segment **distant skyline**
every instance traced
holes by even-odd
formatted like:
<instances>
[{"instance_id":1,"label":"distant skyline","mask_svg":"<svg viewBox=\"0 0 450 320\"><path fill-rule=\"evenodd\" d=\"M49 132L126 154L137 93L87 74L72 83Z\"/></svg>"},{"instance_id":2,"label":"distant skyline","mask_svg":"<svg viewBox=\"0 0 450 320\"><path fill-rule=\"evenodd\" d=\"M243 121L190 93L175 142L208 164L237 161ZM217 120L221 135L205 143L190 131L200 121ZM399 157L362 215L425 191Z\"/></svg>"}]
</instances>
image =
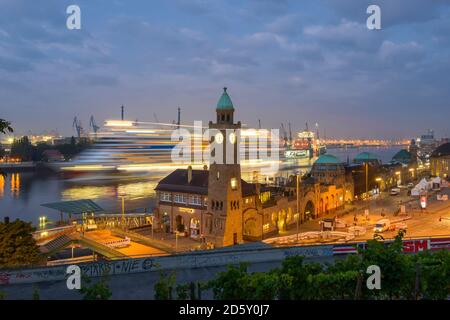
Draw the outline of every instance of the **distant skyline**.
<instances>
[{"instance_id":1,"label":"distant skyline","mask_svg":"<svg viewBox=\"0 0 450 320\"><path fill-rule=\"evenodd\" d=\"M303 130L307 121L311 128L318 122L321 134L326 130L326 137L400 139L416 137L433 128L437 137L450 137L450 2L443 0L309 0L305 1L285 0L173 0L161 1L127 0L46 0L42 1L0 0L0 117L11 121L17 132L25 133L30 130L35 133L57 129L62 135L76 135L71 123L75 115L88 127L90 115L94 116L98 124L108 119L120 119L120 105L125 105L125 117L132 120L154 121L154 113L161 122L171 122L177 118L177 108L182 107L182 121L187 124L199 119L206 123L214 117L214 109L223 87L227 87L236 110L236 119L257 128L259 118L263 127L279 128L281 123L291 122L294 131ZM370 3L380 5L382 12L382 30L372 31L366 28L366 9ZM66 7L72 4L81 6L82 30L67 30L66 25Z\"/></svg>"}]
</instances>

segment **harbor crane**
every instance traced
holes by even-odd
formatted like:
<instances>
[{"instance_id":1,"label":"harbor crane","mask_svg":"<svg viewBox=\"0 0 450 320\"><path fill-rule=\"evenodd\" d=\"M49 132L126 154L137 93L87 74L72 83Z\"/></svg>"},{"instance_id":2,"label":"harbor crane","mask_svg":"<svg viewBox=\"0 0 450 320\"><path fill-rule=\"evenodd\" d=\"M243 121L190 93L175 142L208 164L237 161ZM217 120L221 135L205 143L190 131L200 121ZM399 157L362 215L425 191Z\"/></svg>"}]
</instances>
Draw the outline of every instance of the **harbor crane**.
<instances>
[{"instance_id":1,"label":"harbor crane","mask_svg":"<svg viewBox=\"0 0 450 320\"><path fill-rule=\"evenodd\" d=\"M289 129L289 143L292 144L292 135L291 124L290 122L288 123Z\"/></svg>"},{"instance_id":2,"label":"harbor crane","mask_svg":"<svg viewBox=\"0 0 450 320\"><path fill-rule=\"evenodd\" d=\"M90 126L92 129L95 135L96 136L97 136L97 132L100 127L96 125L95 119L94 119L93 115L91 115L90 120Z\"/></svg>"},{"instance_id":3,"label":"harbor crane","mask_svg":"<svg viewBox=\"0 0 450 320\"><path fill-rule=\"evenodd\" d=\"M73 120L73 128L75 128L77 133L77 137L80 138L83 133L83 128L80 120L75 116Z\"/></svg>"},{"instance_id":4,"label":"harbor crane","mask_svg":"<svg viewBox=\"0 0 450 320\"><path fill-rule=\"evenodd\" d=\"M286 131L283 123L281 123L281 126L284 143L284 146L287 146L287 142L288 138L287 137L287 133Z\"/></svg>"}]
</instances>

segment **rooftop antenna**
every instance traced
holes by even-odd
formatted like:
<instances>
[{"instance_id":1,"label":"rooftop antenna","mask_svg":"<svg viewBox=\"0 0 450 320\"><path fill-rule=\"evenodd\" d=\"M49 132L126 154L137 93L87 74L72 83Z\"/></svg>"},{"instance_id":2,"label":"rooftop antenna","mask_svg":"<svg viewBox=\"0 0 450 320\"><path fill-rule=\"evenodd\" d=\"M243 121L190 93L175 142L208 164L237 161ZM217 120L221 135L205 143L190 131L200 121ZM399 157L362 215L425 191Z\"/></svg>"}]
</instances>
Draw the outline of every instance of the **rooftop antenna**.
<instances>
[{"instance_id":1,"label":"rooftop antenna","mask_svg":"<svg viewBox=\"0 0 450 320\"><path fill-rule=\"evenodd\" d=\"M181 109L182 108L178 107L178 113L177 128L181 127L180 126L181 116Z\"/></svg>"},{"instance_id":2,"label":"rooftop antenna","mask_svg":"<svg viewBox=\"0 0 450 320\"><path fill-rule=\"evenodd\" d=\"M124 118L124 107L122 104L121 109L121 119L123 122Z\"/></svg>"}]
</instances>

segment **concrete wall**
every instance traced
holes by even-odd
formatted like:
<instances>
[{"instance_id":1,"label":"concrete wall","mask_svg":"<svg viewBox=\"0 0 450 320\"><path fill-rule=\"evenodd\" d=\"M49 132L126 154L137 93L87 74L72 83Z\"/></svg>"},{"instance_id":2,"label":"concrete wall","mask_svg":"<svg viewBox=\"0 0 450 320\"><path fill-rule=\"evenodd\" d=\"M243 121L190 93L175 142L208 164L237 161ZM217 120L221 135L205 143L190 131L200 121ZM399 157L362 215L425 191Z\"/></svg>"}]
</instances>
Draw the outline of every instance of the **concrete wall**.
<instances>
[{"instance_id":1,"label":"concrete wall","mask_svg":"<svg viewBox=\"0 0 450 320\"><path fill-rule=\"evenodd\" d=\"M216 266L221 266L243 262L248 262L253 263L258 262L281 261L289 256L296 255L301 255L307 257L333 256L333 245L326 245L324 246L306 246L279 248L269 248L238 250L233 250L227 251L223 249L219 251L207 252L196 252L171 256L156 257L87 263L79 265L83 272L90 277L97 277L106 274L113 275L185 268L185 269L194 268ZM61 281L66 279L66 270L67 266L56 266L54 267L48 267L13 270L0 270L0 285L43 282L48 281Z\"/></svg>"}]
</instances>

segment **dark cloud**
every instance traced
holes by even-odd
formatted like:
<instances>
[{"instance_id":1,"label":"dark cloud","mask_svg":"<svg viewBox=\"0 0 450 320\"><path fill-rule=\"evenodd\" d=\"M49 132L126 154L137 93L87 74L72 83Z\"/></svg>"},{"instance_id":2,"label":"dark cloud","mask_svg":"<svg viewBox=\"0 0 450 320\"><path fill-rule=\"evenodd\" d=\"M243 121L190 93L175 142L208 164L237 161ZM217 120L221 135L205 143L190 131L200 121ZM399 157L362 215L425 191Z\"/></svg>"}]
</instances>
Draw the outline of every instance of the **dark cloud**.
<instances>
[{"instance_id":1,"label":"dark cloud","mask_svg":"<svg viewBox=\"0 0 450 320\"><path fill-rule=\"evenodd\" d=\"M227 84L242 122L252 122L257 114L266 125L275 127L289 119L296 129L300 129L305 121L318 122L332 136L390 137L394 135L411 136L423 127L435 127L439 133L446 125L440 120L450 117L448 103L450 96L447 86L450 81L450 9L445 1L394 0L370 1L327 0L313 1L264 0L232 1L178 0L174 2L118 1L80 1L83 19L83 30L74 32L65 28L65 8L71 1L54 0L36 3L22 0L2 0L0 5L0 88L3 102L9 106L6 115L15 120L30 110L46 113L40 124L23 118L17 128L49 129L56 120L69 124L75 113L87 120L95 108L99 118L111 117L111 106L125 103L133 116L148 121L156 111L160 119L173 119L180 104L186 111L186 120L211 119L214 107L206 117L205 109L214 105L223 86ZM367 5L375 3L382 7L382 31L370 31L365 27ZM432 106L439 119L423 112L424 106Z\"/></svg>"}]
</instances>

